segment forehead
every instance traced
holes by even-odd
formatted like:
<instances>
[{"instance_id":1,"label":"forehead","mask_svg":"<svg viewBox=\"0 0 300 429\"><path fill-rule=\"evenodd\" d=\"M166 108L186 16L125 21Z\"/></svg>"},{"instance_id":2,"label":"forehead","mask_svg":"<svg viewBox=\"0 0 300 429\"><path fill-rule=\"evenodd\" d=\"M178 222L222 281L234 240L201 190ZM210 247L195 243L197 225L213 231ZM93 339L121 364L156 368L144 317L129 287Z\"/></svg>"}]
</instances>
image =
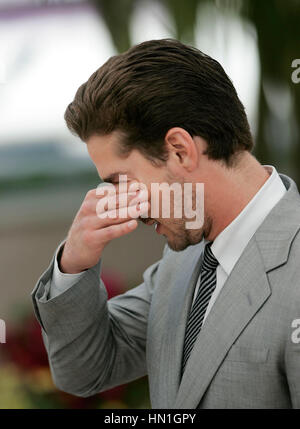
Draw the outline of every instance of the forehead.
<instances>
[{"instance_id":1,"label":"forehead","mask_svg":"<svg viewBox=\"0 0 300 429\"><path fill-rule=\"evenodd\" d=\"M102 136L96 135L91 136L86 142L88 152L94 163L103 163L103 164L112 162L117 156L118 139L116 133L112 133L107 135Z\"/></svg>"},{"instance_id":2,"label":"forehead","mask_svg":"<svg viewBox=\"0 0 300 429\"><path fill-rule=\"evenodd\" d=\"M93 136L88 139L87 144L87 149L91 158L97 169L100 177L105 181L110 182L119 180L119 175L128 175L128 180L135 178L140 168L146 160L138 151L134 150L125 158L120 156L118 149L120 138L116 132L103 136Z\"/></svg>"}]
</instances>

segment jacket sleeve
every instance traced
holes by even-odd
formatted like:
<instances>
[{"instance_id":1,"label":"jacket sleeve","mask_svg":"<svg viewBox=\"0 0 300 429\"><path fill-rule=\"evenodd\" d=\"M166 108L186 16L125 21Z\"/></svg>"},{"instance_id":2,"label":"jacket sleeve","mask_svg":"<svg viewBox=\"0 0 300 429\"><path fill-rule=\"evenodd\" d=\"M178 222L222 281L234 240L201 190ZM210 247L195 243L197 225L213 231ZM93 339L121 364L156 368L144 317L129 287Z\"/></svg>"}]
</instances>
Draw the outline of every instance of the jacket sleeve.
<instances>
[{"instance_id":1,"label":"jacket sleeve","mask_svg":"<svg viewBox=\"0 0 300 429\"><path fill-rule=\"evenodd\" d=\"M162 259L147 268L143 275L143 283L125 293L108 300L105 285L100 278L101 260L84 274L72 287L51 299L48 299L56 251L49 266L39 279L32 293L32 298L35 314L42 328L43 339L48 355L53 381L59 389L77 396L87 397L131 381L147 374L146 359L146 348L147 322L152 295L156 280L158 268ZM164 252L168 249L166 244Z\"/></svg>"}]
</instances>

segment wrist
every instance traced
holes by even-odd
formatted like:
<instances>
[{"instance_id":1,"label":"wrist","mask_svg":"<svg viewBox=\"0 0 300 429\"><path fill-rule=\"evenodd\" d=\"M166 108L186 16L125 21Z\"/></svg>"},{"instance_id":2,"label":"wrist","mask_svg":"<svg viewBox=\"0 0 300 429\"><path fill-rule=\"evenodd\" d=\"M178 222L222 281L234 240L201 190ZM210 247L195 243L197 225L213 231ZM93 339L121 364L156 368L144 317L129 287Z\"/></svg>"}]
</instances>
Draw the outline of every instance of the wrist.
<instances>
[{"instance_id":1,"label":"wrist","mask_svg":"<svg viewBox=\"0 0 300 429\"><path fill-rule=\"evenodd\" d=\"M57 262L59 270L64 274L78 274L84 271L86 270L70 262L71 261L66 254L65 245L66 244L64 244L59 251L57 255Z\"/></svg>"}]
</instances>

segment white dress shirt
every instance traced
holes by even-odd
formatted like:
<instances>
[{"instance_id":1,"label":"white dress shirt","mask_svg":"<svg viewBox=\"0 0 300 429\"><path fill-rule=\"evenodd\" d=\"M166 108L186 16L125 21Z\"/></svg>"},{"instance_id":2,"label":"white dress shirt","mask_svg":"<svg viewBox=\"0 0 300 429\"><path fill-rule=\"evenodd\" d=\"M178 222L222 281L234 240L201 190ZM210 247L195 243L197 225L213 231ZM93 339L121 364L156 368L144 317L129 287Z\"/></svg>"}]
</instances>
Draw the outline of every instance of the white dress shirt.
<instances>
[{"instance_id":1,"label":"white dress shirt","mask_svg":"<svg viewBox=\"0 0 300 429\"><path fill-rule=\"evenodd\" d=\"M207 317L231 271L242 254L245 248L256 231L272 209L285 194L286 189L279 175L274 167L269 165L264 165L264 168L269 172L270 176L259 190L234 220L216 237L211 246L212 252L219 263L216 270L216 287L209 302L204 318L203 323ZM200 275L195 288L193 300L194 301L198 291L200 283ZM209 241L204 240L205 244Z\"/></svg>"},{"instance_id":2,"label":"white dress shirt","mask_svg":"<svg viewBox=\"0 0 300 429\"><path fill-rule=\"evenodd\" d=\"M269 172L270 176L261 188L239 214L214 240L211 249L219 263L216 273L217 277L217 284L206 311L203 324L205 320L228 276L248 243L255 232L268 214L286 192L286 189L279 175L274 167L266 165L263 167ZM85 272L74 274L67 274L60 271L58 266L56 253L52 280L50 287L50 299L62 293L74 285ZM195 299L200 283L200 275L195 290L193 299Z\"/></svg>"}]
</instances>

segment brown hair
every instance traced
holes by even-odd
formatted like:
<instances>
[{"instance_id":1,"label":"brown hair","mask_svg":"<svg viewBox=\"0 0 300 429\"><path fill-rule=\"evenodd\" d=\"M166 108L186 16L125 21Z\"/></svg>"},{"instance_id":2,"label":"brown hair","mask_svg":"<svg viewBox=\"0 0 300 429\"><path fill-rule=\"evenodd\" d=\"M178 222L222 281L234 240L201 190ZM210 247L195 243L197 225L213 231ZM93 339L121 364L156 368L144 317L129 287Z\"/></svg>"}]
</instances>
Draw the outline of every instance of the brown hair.
<instances>
[{"instance_id":1,"label":"brown hair","mask_svg":"<svg viewBox=\"0 0 300 429\"><path fill-rule=\"evenodd\" d=\"M169 39L151 40L134 46L124 53L112 57L89 77L87 82L81 85L77 91L74 99L66 109L65 118L68 128L84 141L93 135L105 135L118 130L121 136L121 148L125 157L133 148L137 149L152 161L167 160L167 155L164 138L168 130L173 127L182 127L193 137L198 135L207 141L207 156L212 159L225 161L229 166L234 154L243 150L252 151L253 142L244 108L231 81L220 64L215 60L193 47L184 44L177 40Z\"/></svg>"}]
</instances>

